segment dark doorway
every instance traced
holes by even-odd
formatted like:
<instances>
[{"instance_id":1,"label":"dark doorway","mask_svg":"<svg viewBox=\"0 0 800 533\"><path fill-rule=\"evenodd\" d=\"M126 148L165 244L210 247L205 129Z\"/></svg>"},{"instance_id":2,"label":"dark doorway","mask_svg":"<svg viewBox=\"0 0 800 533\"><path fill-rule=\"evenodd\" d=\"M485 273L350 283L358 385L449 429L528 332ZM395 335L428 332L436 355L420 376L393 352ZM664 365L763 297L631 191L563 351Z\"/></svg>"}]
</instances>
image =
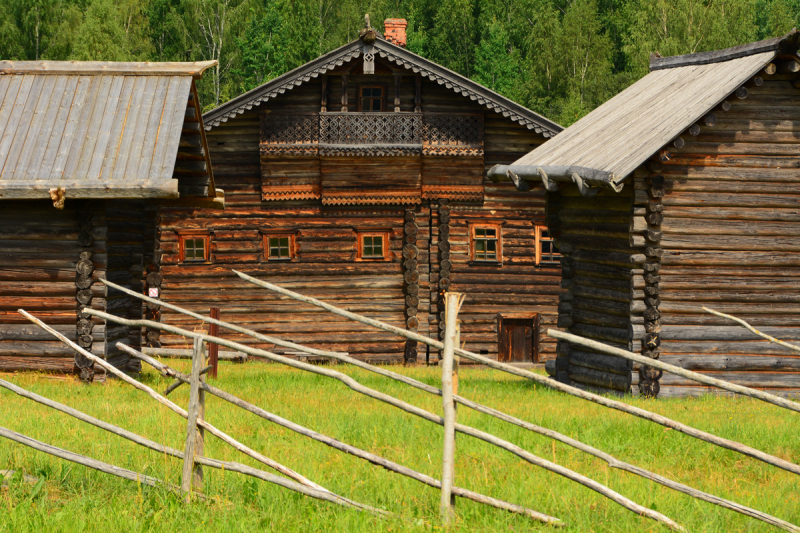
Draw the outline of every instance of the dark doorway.
<instances>
[{"instance_id":1,"label":"dark doorway","mask_svg":"<svg viewBox=\"0 0 800 533\"><path fill-rule=\"evenodd\" d=\"M503 362L539 363L539 316L537 312L528 314L498 314L498 361Z\"/></svg>"}]
</instances>

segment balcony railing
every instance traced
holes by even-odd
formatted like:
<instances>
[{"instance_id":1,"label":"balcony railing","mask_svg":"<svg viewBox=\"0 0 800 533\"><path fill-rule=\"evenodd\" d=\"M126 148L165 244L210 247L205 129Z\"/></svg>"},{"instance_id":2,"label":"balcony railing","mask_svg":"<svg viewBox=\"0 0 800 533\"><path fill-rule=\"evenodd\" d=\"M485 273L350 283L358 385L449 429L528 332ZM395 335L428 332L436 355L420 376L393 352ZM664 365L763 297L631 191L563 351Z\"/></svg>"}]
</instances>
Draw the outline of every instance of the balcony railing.
<instances>
[{"instance_id":1,"label":"balcony railing","mask_svg":"<svg viewBox=\"0 0 800 533\"><path fill-rule=\"evenodd\" d=\"M295 114L263 114L261 121L261 153L265 155L380 156L423 155L448 155L483 156L483 116L478 114L406 113L346 113Z\"/></svg>"}]
</instances>

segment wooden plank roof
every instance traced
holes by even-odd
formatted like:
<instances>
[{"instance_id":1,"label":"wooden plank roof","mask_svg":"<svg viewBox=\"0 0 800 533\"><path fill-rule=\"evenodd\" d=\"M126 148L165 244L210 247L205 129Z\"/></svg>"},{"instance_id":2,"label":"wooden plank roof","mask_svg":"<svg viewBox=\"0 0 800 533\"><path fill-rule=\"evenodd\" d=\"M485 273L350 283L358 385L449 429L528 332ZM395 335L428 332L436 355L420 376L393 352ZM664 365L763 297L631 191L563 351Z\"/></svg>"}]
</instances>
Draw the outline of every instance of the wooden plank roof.
<instances>
[{"instance_id":1,"label":"wooden plank roof","mask_svg":"<svg viewBox=\"0 0 800 533\"><path fill-rule=\"evenodd\" d=\"M282 94L361 56L366 52L374 54L448 88L459 94L520 124L546 137L552 137L562 130L561 126L467 78L390 42L379 36L375 43L367 46L359 39L347 44L266 83L206 113L204 119L206 129L210 130L231 118Z\"/></svg>"},{"instance_id":2,"label":"wooden plank roof","mask_svg":"<svg viewBox=\"0 0 800 533\"><path fill-rule=\"evenodd\" d=\"M656 152L709 112L767 65L790 42L796 42L797 32L792 32L786 36L720 51L667 58L651 57L653 71L572 125L555 137L508 166L495 166L488 175L497 180L509 177L517 183L521 179L541 179L554 190L553 181L579 181L582 192L593 186L609 186L618 190L624 179Z\"/></svg>"},{"instance_id":3,"label":"wooden plank roof","mask_svg":"<svg viewBox=\"0 0 800 533\"><path fill-rule=\"evenodd\" d=\"M197 110L193 80L216 62L189 63L13 62L3 61L0 65L0 199L17 198L48 198L50 189L63 188L67 198L109 198L178 197L178 180L173 179L186 117ZM203 144L204 132L201 121L197 143ZM203 172L211 179L210 164Z\"/></svg>"}]
</instances>

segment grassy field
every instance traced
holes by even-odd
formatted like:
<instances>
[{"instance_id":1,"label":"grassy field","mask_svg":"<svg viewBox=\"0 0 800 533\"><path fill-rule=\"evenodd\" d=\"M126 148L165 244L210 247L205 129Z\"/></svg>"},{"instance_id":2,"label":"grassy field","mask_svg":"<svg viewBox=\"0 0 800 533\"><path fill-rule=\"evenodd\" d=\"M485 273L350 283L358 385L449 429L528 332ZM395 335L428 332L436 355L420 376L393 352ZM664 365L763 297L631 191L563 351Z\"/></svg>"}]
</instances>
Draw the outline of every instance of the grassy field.
<instances>
[{"instance_id":1,"label":"grassy field","mask_svg":"<svg viewBox=\"0 0 800 533\"><path fill-rule=\"evenodd\" d=\"M0 469L17 469L41 478L36 485L12 478L0 492L0 532L174 531L437 531L439 492L300 436L210 397L207 404L207 419L231 435L337 493L396 513L398 518L382 519L314 500L242 475L206 469L206 491L214 500L185 505L165 490L144 487L50 457L6 440L0 440ZM460 389L462 395L582 440L625 460L695 487L756 508L794 523L800 523L800 478L741 455L717 448L648 422L579 400L495 371L463 368ZM334 380L275 365L255 363L240 365L223 364L216 385L281 416L436 477L441 477L441 428L353 392ZM668 531L665 527L633 514L592 491L463 434L457 438L456 484L561 518L568 525L562 531L589 532ZM494 433L534 453L585 474L641 504L657 510L696 532L769 531L769 526L608 467L604 462L552 441L460 407L458 421ZM630 398L626 401L763 450L796 463L800 462L800 420L796 414L754 400L707 397L699 399L650 401ZM0 389L0 425L103 461L179 483L181 463ZM183 447L185 421L119 380L92 387L39 375L0 375L1 378L178 449ZM455 531L511 532L557 530L514 515L459 499ZM337 368L370 386L437 413L441 411L440 399L355 368L343 366ZM260 466L211 436L206 445L207 456ZM436 385L438 368L397 368L401 372ZM151 371L141 378L159 391L169 382ZM175 402L185 406L189 398L186 386L173 393ZM188 361L174 365L188 371Z\"/></svg>"}]
</instances>

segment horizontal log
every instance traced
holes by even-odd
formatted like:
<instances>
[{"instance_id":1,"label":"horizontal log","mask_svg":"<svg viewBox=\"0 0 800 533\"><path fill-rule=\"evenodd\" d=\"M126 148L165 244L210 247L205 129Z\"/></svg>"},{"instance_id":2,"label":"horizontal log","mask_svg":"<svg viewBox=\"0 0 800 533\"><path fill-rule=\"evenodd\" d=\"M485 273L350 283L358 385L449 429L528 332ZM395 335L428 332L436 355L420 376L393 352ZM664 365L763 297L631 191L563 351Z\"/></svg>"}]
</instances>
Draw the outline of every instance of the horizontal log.
<instances>
[{"instance_id":1,"label":"horizontal log","mask_svg":"<svg viewBox=\"0 0 800 533\"><path fill-rule=\"evenodd\" d=\"M678 354L662 354L658 360L693 371L800 371L800 357L743 355Z\"/></svg>"},{"instance_id":2,"label":"horizontal log","mask_svg":"<svg viewBox=\"0 0 800 533\"><path fill-rule=\"evenodd\" d=\"M572 381L588 385L626 392L630 391L631 380L630 373L625 376L618 374L606 372L578 366L570 365L567 370L567 374Z\"/></svg>"},{"instance_id":3,"label":"horizontal log","mask_svg":"<svg viewBox=\"0 0 800 533\"><path fill-rule=\"evenodd\" d=\"M629 377L633 366L629 361L615 356L572 349L569 353L569 364L597 370Z\"/></svg>"}]
</instances>

